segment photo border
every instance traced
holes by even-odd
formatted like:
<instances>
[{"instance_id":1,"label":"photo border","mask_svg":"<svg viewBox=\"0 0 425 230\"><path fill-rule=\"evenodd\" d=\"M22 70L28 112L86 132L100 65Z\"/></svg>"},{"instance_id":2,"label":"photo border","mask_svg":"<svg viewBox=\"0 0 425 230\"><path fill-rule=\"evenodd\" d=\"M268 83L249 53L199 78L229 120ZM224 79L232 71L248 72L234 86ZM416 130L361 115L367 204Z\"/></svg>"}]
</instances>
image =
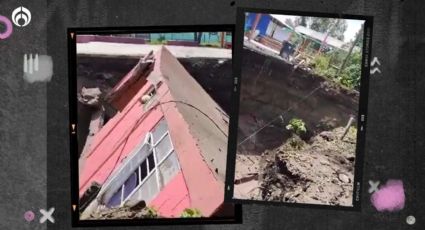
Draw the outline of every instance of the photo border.
<instances>
[{"instance_id":1,"label":"photo border","mask_svg":"<svg viewBox=\"0 0 425 230\"><path fill-rule=\"evenodd\" d=\"M114 34L145 33L162 33L185 32L232 32L232 64L234 69L233 61L235 38L235 26L231 24L219 24L215 25L186 25L164 26L123 27L101 27L79 28L67 28L68 50L68 63L69 103L69 130L71 162L71 199L72 227L88 227L111 226L130 226L163 225L183 225L206 224L242 224L242 205L238 204L234 204L235 216L230 218L222 217L194 218L169 218L147 219L126 219L118 220L114 219L96 220L80 220L79 215L79 197L78 190L79 186L77 132L78 127L77 114L77 93L76 82L77 84L76 71L77 63L76 36L89 34L91 35ZM73 134L72 124L76 124ZM72 205L77 205L74 212ZM225 198L223 202L228 202Z\"/></svg>"},{"instance_id":2,"label":"photo border","mask_svg":"<svg viewBox=\"0 0 425 230\"><path fill-rule=\"evenodd\" d=\"M234 89L232 92L232 109L229 124L229 140L226 179L226 187L225 200L228 202L234 202L244 204L264 204L276 206L286 206L306 208L314 208L340 210L355 211L361 211L361 198L364 159L365 145L368 98L370 67L370 61L371 57L373 17L371 16L343 14L302 11L292 11L274 9L237 7L237 11L236 26L233 46L235 51L233 56L234 70ZM293 203L274 201L239 199L233 198L234 192L234 180L236 164L238 126L241 80L242 64L241 64L243 49L245 17L245 13L254 13L281 14L299 16L324 17L331 18L354 19L365 20L364 26L360 83L359 98L359 104L357 116L357 127L361 127L357 130L356 154L355 157L353 189L353 206L345 206L301 203Z\"/></svg>"}]
</instances>

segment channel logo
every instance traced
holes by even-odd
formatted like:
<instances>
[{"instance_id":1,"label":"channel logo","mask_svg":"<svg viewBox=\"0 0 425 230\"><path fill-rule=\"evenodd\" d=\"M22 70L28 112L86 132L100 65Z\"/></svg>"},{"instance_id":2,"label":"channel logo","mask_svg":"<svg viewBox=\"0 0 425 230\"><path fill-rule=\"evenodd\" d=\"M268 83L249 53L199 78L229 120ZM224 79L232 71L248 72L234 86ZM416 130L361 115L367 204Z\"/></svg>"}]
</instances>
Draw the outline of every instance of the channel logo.
<instances>
[{"instance_id":1,"label":"channel logo","mask_svg":"<svg viewBox=\"0 0 425 230\"><path fill-rule=\"evenodd\" d=\"M23 27L27 26L30 23L31 19L31 12L26 8L22 6L17 8L12 12L12 20L15 25L19 27Z\"/></svg>"},{"instance_id":2,"label":"channel logo","mask_svg":"<svg viewBox=\"0 0 425 230\"><path fill-rule=\"evenodd\" d=\"M12 12L12 21L11 23L10 19L2 15L0 15L0 24L3 24L3 26L0 25L0 28L3 27L3 29L0 29L0 40L3 40L11 36L11 35L13 31L13 27L12 22L17 26L20 27L24 27L28 25L31 21L31 12L26 8L22 6L21 6L17 8Z\"/></svg>"}]
</instances>

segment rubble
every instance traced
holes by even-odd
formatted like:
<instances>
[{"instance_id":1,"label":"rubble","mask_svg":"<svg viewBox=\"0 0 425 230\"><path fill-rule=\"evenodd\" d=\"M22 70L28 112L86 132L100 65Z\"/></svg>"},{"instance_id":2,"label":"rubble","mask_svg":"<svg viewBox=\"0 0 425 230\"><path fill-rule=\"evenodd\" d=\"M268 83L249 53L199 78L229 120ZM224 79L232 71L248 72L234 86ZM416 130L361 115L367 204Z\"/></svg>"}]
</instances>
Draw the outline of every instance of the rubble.
<instances>
[{"instance_id":1,"label":"rubble","mask_svg":"<svg viewBox=\"0 0 425 230\"><path fill-rule=\"evenodd\" d=\"M129 207L123 206L125 207L106 209L100 210L91 214L89 218L88 219L96 220L105 219L137 219L156 218L160 218L160 217L154 208L147 207L144 205L137 205L133 207Z\"/></svg>"},{"instance_id":2,"label":"rubble","mask_svg":"<svg viewBox=\"0 0 425 230\"><path fill-rule=\"evenodd\" d=\"M250 189L255 189L257 185L260 189L260 193L251 193L249 199L298 203L323 204L331 205L352 206L354 167L356 131L352 127L343 141L338 138L329 138L341 136L344 131L344 127L340 127L332 130L320 133L313 137L307 142L300 139L297 135L293 135L280 146L272 150L266 150L261 156L255 157L244 155L237 157L237 164L249 163L250 173L259 173L258 180L251 178L251 188L244 188L244 192ZM236 173L236 178L243 178L240 170ZM246 185L242 184L235 185L236 190ZM293 144L294 143L303 142L302 146ZM243 159L245 159L243 163L239 161ZM245 160L250 158L252 162Z\"/></svg>"},{"instance_id":3,"label":"rubble","mask_svg":"<svg viewBox=\"0 0 425 230\"><path fill-rule=\"evenodd\" d=\"M98 107L100 104L100 97L102 93L99 88L88 88L82 87L81 91L78 95L78 100L82 103L86 105Z\"/></svg>"}]
</instances>

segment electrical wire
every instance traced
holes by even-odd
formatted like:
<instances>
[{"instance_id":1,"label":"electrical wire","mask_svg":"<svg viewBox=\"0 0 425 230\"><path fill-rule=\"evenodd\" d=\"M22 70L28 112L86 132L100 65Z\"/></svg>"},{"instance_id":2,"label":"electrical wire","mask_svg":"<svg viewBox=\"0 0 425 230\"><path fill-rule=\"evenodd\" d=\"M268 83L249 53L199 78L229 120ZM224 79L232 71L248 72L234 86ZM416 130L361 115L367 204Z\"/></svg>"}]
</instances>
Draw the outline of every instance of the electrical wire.
<instances>
[{"instance_id":1,"label":"electrical wire","mask_svg":"<svg viewBox=\"0 0 425 230\"><path fill-rule=\"evenodd\" d=\"M219 130L227 137L227 134L222 130L221 129L215 121L204 112L199 109L196 107L184 101L170 100L171 101L160 102L157 104L155 104L145 111L141 117L136 121L129 132L124 139L121 140L117 146L112 152L115 152L118 148L124 142L123 146L120 153L119 154L116 161L115 160L113 169L114 168L118 165L120 159L124 151L126 145L130 136L142 122L147 115L152 109L162 105L164 104L173 103L180 103L188 106L194 109L195 109L208 118L217 128ZM167 93L170 91L168 89L168 91L164 93L165 94L159 97L160 98L155 99L154 103L161 98ZM96 169L89 178L99 171L99 169ZM112 170L106 178L109 178L112 174L114 170ZM111 155L102 163L104 163L109 160L112 155ZM85 181L83 185L85 186L88 181ZM162 108L161 109L164 117L164 114ZM90 152L89 156L92 154Z\"/></svg>"},{"instance_id":2,"label":"electrical wire","mask_svg":"<svg viewBox=\"0 0 425 230\"><path fill-rule=\"evenodd\" d=\"M223 135L227 137L228 136L219 126L210 116L196 107L190 104L183 101L171 100L169 101L160 103L162 104L173 103L180 103L188 106L196 110L201 113L210 120Z\"/></svg>"},{"instance_id":3,"label":"electrical wire","mask_svg":"<svg viewBox=\"0 0 425 230\"><path fill-rule=\"evenodd\" d=\"M279 119L283 119L284 114L285 115L293 109L295 105L297 105L302 102L304 101L311 96L318 90L323 86L321 85L320 85L314 89L308 94L301 99L293 105L288 108L287 110L280 114L270 121L255 131L239 143L238 142L238 146L242 144L248 140L252 137L257 134L265 128L274 122Z\"/></svg>"}]
</instances>

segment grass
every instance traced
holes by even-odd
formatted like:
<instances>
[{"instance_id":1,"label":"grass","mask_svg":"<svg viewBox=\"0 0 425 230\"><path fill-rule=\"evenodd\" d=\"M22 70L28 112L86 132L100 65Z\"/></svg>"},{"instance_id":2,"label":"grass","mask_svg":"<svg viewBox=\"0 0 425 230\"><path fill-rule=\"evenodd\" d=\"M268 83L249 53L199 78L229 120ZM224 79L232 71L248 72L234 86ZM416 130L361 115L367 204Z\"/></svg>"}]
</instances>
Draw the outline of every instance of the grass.
<instances>
[{"instance_id":1,"label":"grass","mask_svg":"<svg viewBox=\"0 0 425 230\"><path fill-rule=\"evenodd\" d=\"M200 211L201 210L199 210L195 208L194 209L190 208L185 208L187 209L184 209L181 215L182 218L197 218L202 217L202 215Z\"/></svg>"},{"instance_id":2,"label":"grass","mask_svg":"<svg viewBox=\"0 0 425 230\"><path fill-rule=\"evenodd\" d=\"M294 118L290 120L289 123L286 127L288 130L292 130L294 132L298 135L301 135L306 133L307 131L305 124L306 123L302 120L297 118Z\"/></svg>"}]
</instances>

